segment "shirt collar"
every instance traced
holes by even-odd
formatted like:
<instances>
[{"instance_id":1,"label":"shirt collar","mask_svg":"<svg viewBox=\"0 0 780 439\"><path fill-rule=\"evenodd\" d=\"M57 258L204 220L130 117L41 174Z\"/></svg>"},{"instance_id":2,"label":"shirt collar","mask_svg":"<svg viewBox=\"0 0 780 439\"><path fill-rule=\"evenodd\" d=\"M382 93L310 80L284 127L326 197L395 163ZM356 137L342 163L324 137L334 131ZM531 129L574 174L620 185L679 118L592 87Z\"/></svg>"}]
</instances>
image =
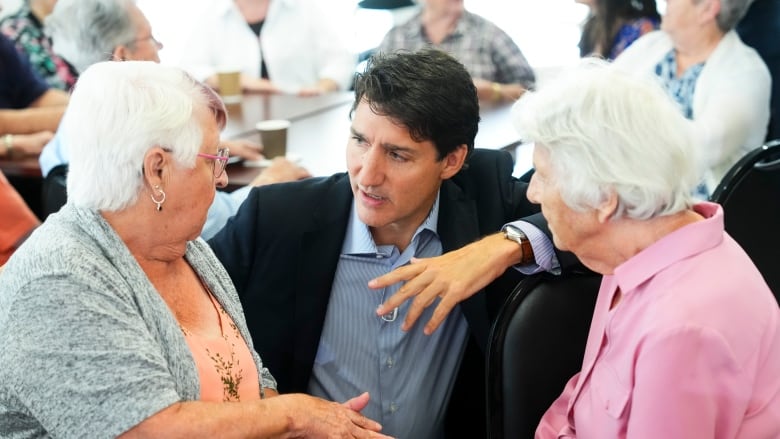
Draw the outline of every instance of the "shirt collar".
<instances>
[{"instance_id":1,"label":"shirt collar","mask_svg":"<svg viewBox=\"0 0 780 439\"><path fill-rule=\"evenodd\" d=\"M381 253L372 237L368 226L359 219L355 205L356 201L353 201L352 205L344 243L342 247L342 254L353 255L375 255ZM439 192L431 209L429 214L423 222L417 229L412 238L413 242L422 231L428 230L437 235L437 229L439 210L439 202L440 192Z\"/></svg>"},{"instance_id":2,"label":"shirt collar","mask_svg":"<svg viewBox=\"0 0 780 439\"><path fill-rule=\"evenodd\" d=\"M694 210L706 219L692 223L680 228L665 236L629 259L615 269L614 276L623 294L630 292L659 272L681 260L688 258L714 247L722 242L724 234L724 228L723 209L719 204L705 202L694 205Z\"/></svg>"},{"instance_id":3,"label":"shirt collar","mask_svg":"<svg viewBox=\"0 0 780 439\"><path fill-rule=\"evenodd\" d=\"M407 30L407 39L416 40L420 40L430 44L430 42L423 26L421 16L423 11L421 11L410 20L410 22L417 22L419 26L410 26ZM455 27L451 33L444 38L442 44L453 38L460 37L463 35L468 33L471 15L468 11L464 10L461 16L458 20Z\"/></svg>"}]
</instances>

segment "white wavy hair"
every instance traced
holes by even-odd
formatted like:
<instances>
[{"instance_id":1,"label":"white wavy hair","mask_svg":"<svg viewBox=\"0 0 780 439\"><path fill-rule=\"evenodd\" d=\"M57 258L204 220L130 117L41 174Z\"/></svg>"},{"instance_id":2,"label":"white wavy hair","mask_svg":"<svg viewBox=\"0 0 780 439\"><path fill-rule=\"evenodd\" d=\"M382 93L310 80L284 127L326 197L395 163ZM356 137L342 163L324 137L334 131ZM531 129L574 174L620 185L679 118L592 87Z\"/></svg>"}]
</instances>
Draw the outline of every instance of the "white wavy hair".
<instances>
[{"instance_id":1,"label":"white wavy hair","mask_svg":"<svg viewBox=\"0 0 780 439\"><path fill-rule=\"evenodd\" d=\"M67 188L69 202L84 207L107 211L122 210L135 202L144 184L142 168L145 153L154 146L170 149L176 163L189 168L195 167L195 159L203 140L203 133L195 112L200 108L211 111L220 129L226 124L226 110L219 97L208 87L196 81L180 69L146 61L109 61L94 64L81 75L75 87L60 127L61 141L69 147L70 161Z\"/></svg>"},{"instance_id":2,"label":"white wavy hair","mask_svg":"<svg viewBox=\"0 0 780 439\"><path fill-rule=\"evenodd\" d=\"M583 61L536 92L528 92L514 105L513 118L523 139L549 151L554 181L566 206L579 211L597 208L614 192L618 198L618 207L614 218L627 217L641 220L682 211L693 205L692 192L699 179L696 151L687 122L679 110L654 78L623 72L603 61L591 58Z\"/></svg>"}]
</instances>

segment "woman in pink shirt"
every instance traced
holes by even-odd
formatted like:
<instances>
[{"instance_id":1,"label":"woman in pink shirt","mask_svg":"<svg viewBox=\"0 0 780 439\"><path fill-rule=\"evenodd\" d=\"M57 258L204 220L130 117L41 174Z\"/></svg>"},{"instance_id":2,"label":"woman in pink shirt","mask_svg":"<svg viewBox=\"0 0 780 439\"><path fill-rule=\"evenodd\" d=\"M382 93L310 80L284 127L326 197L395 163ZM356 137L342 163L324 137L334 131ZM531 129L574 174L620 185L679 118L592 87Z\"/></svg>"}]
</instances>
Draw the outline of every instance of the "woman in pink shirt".
<instances>
[{"instance_id":1,"label":"woman in pink shirt","mask_svg":"<svg viewBox=\"0 0 780 439\"><path fill-rule=\"evenodd\" d=\"M691 194L700 177L695 166L695 146L688 136L683 118L657 83L621 72L598 61L590 61L554 84L520 99L514 116L525 140L535 142L534 163L536 170L527 193L530 200L540 204L558 248L572 251L590 268L604 275L592 322L581 372L574 376L544 416L536 432L536 438L780 438L780 307L749 257L724 230L723 209L715 203L694 204Z\"/></svg>"}]
</instances>

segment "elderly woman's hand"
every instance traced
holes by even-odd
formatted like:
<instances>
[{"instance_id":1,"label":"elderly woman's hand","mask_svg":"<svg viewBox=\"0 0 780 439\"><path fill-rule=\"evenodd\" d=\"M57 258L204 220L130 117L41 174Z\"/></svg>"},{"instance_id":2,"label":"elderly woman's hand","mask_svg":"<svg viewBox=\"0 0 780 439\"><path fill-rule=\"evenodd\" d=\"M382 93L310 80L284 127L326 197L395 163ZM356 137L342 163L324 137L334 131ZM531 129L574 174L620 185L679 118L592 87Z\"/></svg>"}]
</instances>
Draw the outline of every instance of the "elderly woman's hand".
<instances>
[{"instance_id":1,"label":"elderly woman's hand","mask_svg":"<svg viewBox=\"0 0 780 439\"><path fill-rule=\"evenodd\" d=\"M271 165L267 168L250 183L251 186L261 186L267 184L294 181L310 177L311 175L306 169L287 159L282 157L277 157L272 160Z\"/></svg>"},{"instance_id":2,"label":"elderly woman's hand","mask_svg":"<svg viewBox=\"0 0 780 439\"><path fill-rule=\"evenodd\" d=\"M365 417L358 412L368 404L369 398L368 392L341 404L302 394L286 394L268 401L284 404L284 413L288 413L291 424L289 431L293 437L320 438L390 438L379 433L382 428L380 424Z\"/></svg>"}]
</instances>

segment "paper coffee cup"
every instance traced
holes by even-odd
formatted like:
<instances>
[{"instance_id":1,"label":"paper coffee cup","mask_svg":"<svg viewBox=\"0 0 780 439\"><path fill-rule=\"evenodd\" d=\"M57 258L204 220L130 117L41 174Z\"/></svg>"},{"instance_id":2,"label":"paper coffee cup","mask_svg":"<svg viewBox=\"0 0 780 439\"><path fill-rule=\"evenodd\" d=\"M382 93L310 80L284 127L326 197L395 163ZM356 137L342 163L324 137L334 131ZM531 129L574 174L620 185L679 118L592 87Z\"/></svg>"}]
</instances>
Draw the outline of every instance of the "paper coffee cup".
<instances>
[{"instance_id":1,"label":"paper coffee cup","mask_svg":"<svg viewBox=\"0 0 780 439\"><path fill-rule=\"evenodd\" d=\"M227 104L240 102L242 98L242 89L240 80L241 72L237 70L219 70L217 74L219 93L222 98L223 102Z\"/></svg>"},{"instance_id":2,"label":"paper coffee cup","mask_svg":"<svg viewBox=\"0 0 780 439\"><path fill-rule=\"evenodd\" d=\"M272 158L286 155L287 132L291 122L287 120L266 120L257 123L256 128L260 134L261 142L263 145L263 155L267 158Z\"/></svg>"}]
</instances>

